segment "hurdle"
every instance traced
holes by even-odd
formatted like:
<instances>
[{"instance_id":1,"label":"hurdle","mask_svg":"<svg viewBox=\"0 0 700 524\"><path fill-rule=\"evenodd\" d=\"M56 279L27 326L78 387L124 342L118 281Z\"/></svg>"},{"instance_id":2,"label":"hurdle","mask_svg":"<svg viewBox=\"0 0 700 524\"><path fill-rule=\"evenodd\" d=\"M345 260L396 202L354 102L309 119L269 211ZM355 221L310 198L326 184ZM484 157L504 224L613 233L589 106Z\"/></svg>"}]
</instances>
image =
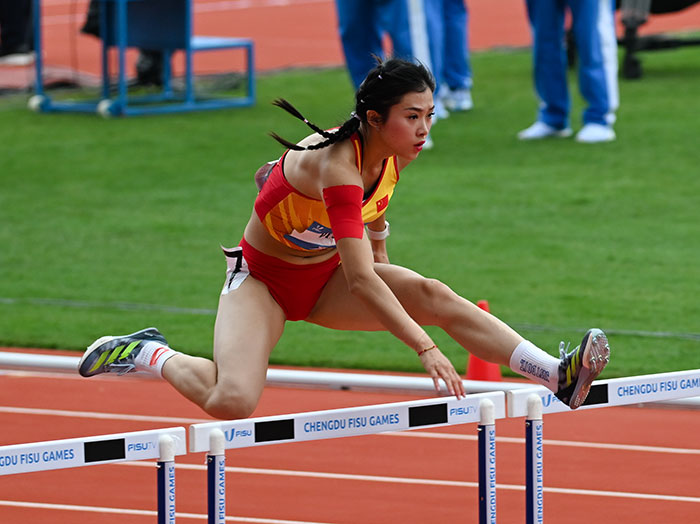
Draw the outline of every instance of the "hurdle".
<instances>
[{"instance_id":1,"label":"hurdle","mask_svg":"<svg viewBox=\"0 0 700 524\"><path fill-rule=\"evenodd\" d=\"M543 476L543 413L553 413L572 412L567 406L557 399L555 395L543 386L507 392L507 414L509 418L526 416L526 473L525 477L526 493L526 524L543 523L543 495L544 491ZM700 395L700 369L684 371L593 381L588 397L579 409L588 409L639 404L680 399Z\"/></svg>"},{"instance_id":2,"label":"hurdle","mask_svg":"<svg viewBox=\"0 0 700 524\"><path fill-rule=\"evenodd\" d=\"M700 395L700 369L692 370L600 380L592 383L589 394L580 409L585 409L628 405L677 400ZM530 394L536 394L541 398L543 414L572 411L564 404L546 387L536 387L507 391L508 417L519 417L528 416L527 404Z\"/></svg>"},{"instance_id":3,"label":"hurdle","mask_svg":"<svg viewBox=\"0 0 700 524\"><path fill-rule=\"evenodd\" d=\"M487 498L480 502L480 522L495 522L495 437L494 420L505 418L505 395L502 391L469 395L460 399L454 397L436 398L385 404L228 421L218 421L191 425L189 429L189 448L192 453L207 452L209 468L208 480L209 506L209 523L220 523L225 516L225 479L222 458L225 449L236 449L266 445L368 435L389 432L473 423L479 423L489 429L479 432L485 434L484 449L489 450L486 459L480 462L479 478L487 482L491 491ZM482 474L481 467L487 469Z\"/></svg>"},{"instance_id":4,"label":"hurdle","mask_svg":"<svg viewBox=\"0 0 700 524\"><path fill-rule=\"evenodd\" d=\"M0 476L122 462L157 459L158 524L175 523L175 473L174 456L187 454L186 439L186 431L184 427L169 428L98 436L0 446Z\"/></svg>"},{"instance_id":5,"label":"hurdle","mask_svg":"<svg viewBox=\"0 0 700 524\"><path fill-rule=\"evenodd\" d=\"M485 399L480 402L480 418L478 428L478 480L479 502L479 524L496 523L496 459L495 412L495 407L491 399Z\"/></svg>"}]
</instances>

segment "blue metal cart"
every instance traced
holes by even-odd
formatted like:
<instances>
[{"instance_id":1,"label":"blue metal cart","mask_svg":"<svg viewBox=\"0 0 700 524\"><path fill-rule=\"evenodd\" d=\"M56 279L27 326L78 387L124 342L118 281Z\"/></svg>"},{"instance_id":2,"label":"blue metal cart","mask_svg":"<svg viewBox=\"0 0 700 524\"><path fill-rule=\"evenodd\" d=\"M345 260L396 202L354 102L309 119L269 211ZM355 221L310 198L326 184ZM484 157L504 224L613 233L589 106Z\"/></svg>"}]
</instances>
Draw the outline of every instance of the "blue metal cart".
<instances>
[{"instance_id":1,"label":"blue metal cart","mask_svg":"<svg viewBox=\"0 0 700 524\"><path fill-rule=\"evenodd\" d=\"M100 0L100 32L102 43L102 77L101 98L97 100L75 101L54 101L46 92L42 77L43 69L41 17L41 0L33 0L34 34L36 55L35 68L36 72L35 95L29 100L29 107L40 112L91 112L107 116L127 116L217 109L250 106L255 103L254 45L252 39L209 36L192 36L192 0ZM198 52L241 48L245 52L246 77L245 94L206 98L196 97L194 87L193 54ZM128 90L125 54L129 46L163 51L164 65L161 91L155 94L130 96ZM172 87L171 55L178 50L184 51L185 70L184 91L177 94ZM108 52L113 46L117 50L116 86L111 85Z\"/></svg>"}]
</instances>

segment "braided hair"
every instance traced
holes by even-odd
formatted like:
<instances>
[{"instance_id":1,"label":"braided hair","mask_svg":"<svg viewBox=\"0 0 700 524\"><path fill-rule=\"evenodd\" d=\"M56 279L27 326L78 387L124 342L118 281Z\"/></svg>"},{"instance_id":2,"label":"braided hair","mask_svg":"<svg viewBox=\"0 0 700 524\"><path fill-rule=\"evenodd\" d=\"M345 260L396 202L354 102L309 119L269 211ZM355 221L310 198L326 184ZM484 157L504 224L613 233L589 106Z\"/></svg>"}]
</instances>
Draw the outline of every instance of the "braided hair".
<instances>
[{"instance_id":1,"label":"braided hair","mask_svg":"<svg viewBox=\"0 0 700 524\"><path fill-rule=\"evenodd\" d=\"M333 131L325 131L310 121L290 103L284 99L278 99L272 102L303 122L310 128L325 139L317 143L306 146L301 146L285 139L274 133L269 133L273 138L285 147L296 151L317 150L347 139L358 130L362 122L367 122L367 111L372 110L376 111L385 121L388 116L390 108L399 102L404 95L410 92L422 92L426 89L435 90L435 82L431 74L425 66L401 59L392 58L383 62L379 59L376 67L370 71L356 92L355 97L355 108L350 118Z\"/></svg>"}]
</instances>

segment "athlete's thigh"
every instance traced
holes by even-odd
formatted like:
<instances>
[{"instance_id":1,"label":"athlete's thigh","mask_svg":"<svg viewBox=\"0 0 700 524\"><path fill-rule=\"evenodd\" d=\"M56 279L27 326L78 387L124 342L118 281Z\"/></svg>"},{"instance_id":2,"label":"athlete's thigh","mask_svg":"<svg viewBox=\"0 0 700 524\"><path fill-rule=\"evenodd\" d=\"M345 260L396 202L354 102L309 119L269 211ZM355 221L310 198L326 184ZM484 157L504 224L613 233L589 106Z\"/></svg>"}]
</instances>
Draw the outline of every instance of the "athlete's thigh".
<instances>
[{"instance_id":1,"label":"athlete's thigh","mask_svg":"<svg viewBox=\"0 0 700 524\"><path fill-rule=\"evenodd\" d=\"M214 360L217 365L217 384L239 388L244 391L261 392L265 382L269 356L283 332L285 321L285 316L281 308L271 296L266 285L249 275L239 287L220 297L214 332Z\"/></svg>"},{"instance_id":2,"label":"athlete's thigh","mask_svg":"<svg viewBox=\"0 0 700 524\"><path fill-rule=\"evenodd\" d=\"M386 329L358 298L350 293L341 265L341 270L336 271L325 287L311 314L304 320L334 329L368 331L382 331ZM423 285L428 279L413 271L400 266L389 264L375 263L375 270L380 277L389 287L410 315L415 318L419 313L416 304L421 300Z\"/></svg>"}]
</instances>

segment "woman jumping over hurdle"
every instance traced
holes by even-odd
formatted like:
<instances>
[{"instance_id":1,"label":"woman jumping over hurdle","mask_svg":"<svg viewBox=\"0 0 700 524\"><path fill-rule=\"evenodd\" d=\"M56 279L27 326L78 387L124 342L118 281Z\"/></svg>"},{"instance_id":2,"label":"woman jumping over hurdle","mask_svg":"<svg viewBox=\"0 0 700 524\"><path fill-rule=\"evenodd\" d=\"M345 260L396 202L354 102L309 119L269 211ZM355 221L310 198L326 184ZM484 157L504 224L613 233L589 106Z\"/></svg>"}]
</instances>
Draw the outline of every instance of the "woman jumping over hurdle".
<instances>
[{"instance_id":1,"label":"woman jumping over hurdle","mask_svg":"<svg viewBox=\"0 0 700 524\"><path fill-rule=\"evenodd\" d=\"M439 326L459 344L479 358L505 366L551 389L561 401L575 409L583 403L591 384L609 361L609 347L605 334L597 328L587 331L580 346L567 354L560 346L560 360L524 339L504 323L455 293L445 284L389 262L385 243L390 231L385 213L401 171L420 154L432 124L434 80L424 66L391 58L374 68L357 90L354 113L339 128L326 131L313 124L284 99L274 103L304 122L315 132L296 144L272 134L287 150L278 161L262 167L256 175L260 190L239 247L225 250L228 270L220 298L214 333L213 361L172 350L157 328L148 328L129 335L101 337L88 348L78 365L80 374L87 377L107 372L124 373L142 369L164 378L178 391L213 417L227 419L246 418L253 413L264 388L269 355L282 335L286 321L302 320L337 330L389 331L414 351L438 390L442 379L451 395L464 396L462 379L421 325Z\"/></svg>"}]
</instances>

